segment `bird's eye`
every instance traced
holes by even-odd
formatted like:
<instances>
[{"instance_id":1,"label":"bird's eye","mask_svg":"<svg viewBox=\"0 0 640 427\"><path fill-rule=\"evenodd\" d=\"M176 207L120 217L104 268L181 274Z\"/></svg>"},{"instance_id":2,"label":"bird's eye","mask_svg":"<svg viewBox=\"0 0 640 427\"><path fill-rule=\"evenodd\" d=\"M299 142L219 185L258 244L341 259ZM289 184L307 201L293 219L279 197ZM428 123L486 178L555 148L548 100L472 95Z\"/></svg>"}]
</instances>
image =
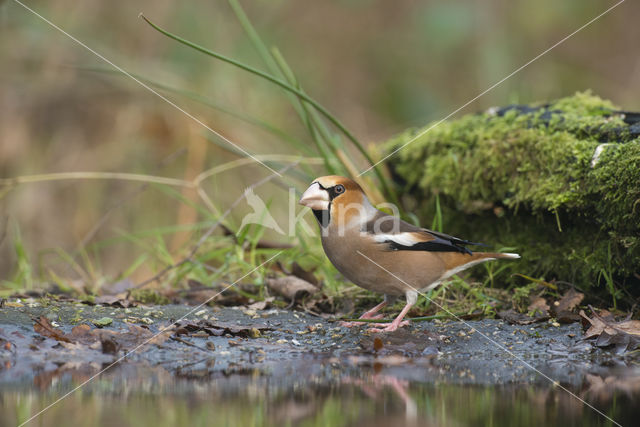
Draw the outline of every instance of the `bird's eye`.
<instances>
[{"instance_id":1,"label":"bird's eye","mask_svg":"<svg viewBox=\"0 0 640 427\"><path fill-rule=\"evenodd\" d=\"M343 185L337 185L335 188L335 192L338 194L340 194L344 193L345 189Z\"/></svg>"}]
</instances>

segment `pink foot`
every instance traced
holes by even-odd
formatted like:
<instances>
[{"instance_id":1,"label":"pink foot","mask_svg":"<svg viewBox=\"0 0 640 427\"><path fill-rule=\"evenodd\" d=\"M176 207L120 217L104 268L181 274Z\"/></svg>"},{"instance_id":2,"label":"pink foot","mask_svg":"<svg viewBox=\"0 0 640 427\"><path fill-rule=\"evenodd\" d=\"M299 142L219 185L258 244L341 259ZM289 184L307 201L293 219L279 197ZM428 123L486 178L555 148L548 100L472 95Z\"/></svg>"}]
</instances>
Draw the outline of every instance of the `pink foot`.
<instances>
[{"instance_id":1,"label":"pink foot","mask_svg":"<svg viewBox=\"0 0 640 427\"><path fill-rule=\"evenodd\" d=\"M339 322L339 326L346 327L365 326L369 323L365 322L354 322L356 321L351 322L347 322L341 321L343 322ZM362 316L361 319L380 319L384 316L380 314L381 315L371 315L367 317Z\"/></svg>"},{"instance_id":2,"label":"pink foot","mask_svg":"<svg viewBox=\"0 0 640 427\"><path fill-rule=\"evenodd\" d=\"M404 326L408 326L410 322L408 321L403 321L398 323L394 322L390 324L371 324L374 326L379 326L379 328L374 327L370 329L368 329L372 332L378 333L383 332L391 332L395 331L399 328Z\"/></svg>"}]
</instances>

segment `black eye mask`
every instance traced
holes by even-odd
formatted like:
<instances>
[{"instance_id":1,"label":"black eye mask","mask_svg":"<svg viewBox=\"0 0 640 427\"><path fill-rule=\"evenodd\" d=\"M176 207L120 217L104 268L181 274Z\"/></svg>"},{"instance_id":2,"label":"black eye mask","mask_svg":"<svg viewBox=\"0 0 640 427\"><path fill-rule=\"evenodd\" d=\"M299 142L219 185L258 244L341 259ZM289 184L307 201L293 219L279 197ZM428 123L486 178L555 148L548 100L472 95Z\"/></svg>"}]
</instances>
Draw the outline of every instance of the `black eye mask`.
<instances>
[{"instance_id":1,"label":"black eye mask","mask_svg":"<svg viewBox=\"0 0 640 427\"><path fill-rule=\"evenodd\" d=\"M323 190L327 191L329 195L330 201L333 201L334 198L345 192L344 186L343 186L339 184L328 188L323 186L318 182L316 180L316 182L322 190ZM336 187L337 187L339 186L343 189L340 192L336 191Z\"/></svg>"},{"instance_id":2,"label":"black eye mask","mask_svg":"<svg viewBox=\"0 0 640 427\"><path fill-rule=\"evenodd\" d=\"M329 224L330 220L330 214L331 204L334 198L339 195L344 193L344 186L343 191L339 192L335 191L337 186L338 185L326 188L316 181L320 189L327 191L330 199L329 206L327 210L311 210L322 228L326 228Z\"/></svg>"}]
</instances>

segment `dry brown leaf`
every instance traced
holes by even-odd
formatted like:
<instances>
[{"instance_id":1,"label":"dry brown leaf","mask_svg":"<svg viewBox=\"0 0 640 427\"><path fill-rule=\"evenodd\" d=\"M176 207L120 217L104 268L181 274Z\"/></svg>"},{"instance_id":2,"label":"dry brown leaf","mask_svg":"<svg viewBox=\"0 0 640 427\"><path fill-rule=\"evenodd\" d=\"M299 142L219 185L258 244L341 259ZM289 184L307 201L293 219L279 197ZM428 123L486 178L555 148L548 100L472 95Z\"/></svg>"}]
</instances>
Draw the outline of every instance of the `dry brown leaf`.
<instances>
[{"instance_id":1,"label":"dry brown leaf","mask_svg":"<svg viewBox=\"0 0 640 427\"><path fill-rule=\"evenodd\" d=\"M308 282L295 276L287 276L273 279L267 279L267 286L274 292L284 297L290 301L294 302L305 296L315 294L319 289Z\"/></svg>"},{"instance_id":2,"label":"dry brown leaf","mask_svg":"<svg viewBox=\"0 0 640 427\"><path fill-rule=\"evenodd\" d=\"M538 296L533 298L530 304L527 309L529 313L533 313L534 317L539 315L543 316L547 316L549 312L550 308L545 299Z\"/></svg>"},{"instance_id":3,"label":"dry brown leaf","mask_svg":"<svg viewBox=\"0 0 640 427\"><path fill-rule=\"evenodd\" d=\"M52 338L58 341L70 343L74 341L66 336L61 330L54 327L46 317L41 316L34 325L34 330L41 335L47 337Z\"/></svg>"},{"instance_id":4,"label":"dry brown leaf","mask_svg":"<svg viewBox=\"0 0 640 427\"><path fill-rule=\"evenodd\" d=\"M107 295L99 296L94 299L94 304L101 305L119 307L123 308L134 307L139 305L134 301L127 299L127 292L122 292L124 293L113 295Z\"/></svg>"},{"instance_id":5,"label":"dry brown leaf","mask_svg":"<svg viewBox=\"0 0 640 427\"><path fill-rule=\"evenodd\" d=\"M554 313L560 313L566 311L571 311L575 308L581 303L584 298L584 294L576 291L576 290L572 288L566 292L564 296L554 305Z\"/></svg>"},{"instance_id":6,"label":"dry brown leaf","mask_svg":"<svg viewBox=\"0 0 640 427\"><path fill-rule=\"evenodd\" d=\"M589 327L585 334L584 339L596 338L595 345L601 347L615 346L615 352L621 353L630 349L633 350L640 345L640 321L634 320L625 320L617 323L611 314L602 309L601 313L604 312L606 317L598 314L590 307L594 316L589 318L582 309L580 315L584 321L583 323Z\"/></svg>"},{"instance_id":7,"label":"dry brown leaf","mask_svg":"<svg viewBox=\"0 0 640 427\"><path fill-rule=\"evenodd\" d=\"M258 301L247 306L247 309L252 310L263 310L268 309L271 305L275 298L273 297L268 297L261 301Z\"/></svg>"},{"instance_id":8,"label":"dry brown leaf","mask_svg":"<svg viewBox=\"0 0 640 427\"><path fill-rule=\"evenodd\" d=\"M318 288L320 287L320 283L313 273L312 271L308 271L303 269L297 262L293 262L291 274L308 282Z\"/></svg>"},{"instance_id":9,"label":"dry brown leaf","mask_svg":"<svg viewBox=\"0 0 640 427\"><path fill-rule=\"evenodd\" d=\"M83 347L88 347L93 349L102 348L103 353L115 353L120 349L129 350L143 344L161 344L168 339L175 329L174 327L164 329L159 333L155 333L147 328L131 324L128 324L128 331L117 331L113 330L92 328L86 324L76 325L69 334L65 334L63 331L52 326L50 322L45 317L41 317L34 326L35 331L44 336L58 340L70 349L77 349Z\"/></svg>"}]
</instances>

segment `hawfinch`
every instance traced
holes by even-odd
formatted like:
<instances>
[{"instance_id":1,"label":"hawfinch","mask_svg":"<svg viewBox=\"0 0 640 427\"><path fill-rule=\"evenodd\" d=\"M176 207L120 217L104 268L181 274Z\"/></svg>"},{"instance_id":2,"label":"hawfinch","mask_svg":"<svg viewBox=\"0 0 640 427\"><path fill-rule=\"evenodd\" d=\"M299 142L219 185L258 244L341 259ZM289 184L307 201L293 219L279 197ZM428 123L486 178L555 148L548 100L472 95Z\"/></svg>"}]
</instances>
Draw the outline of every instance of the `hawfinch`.
<instances>
[{"instance_id":1,"label":"hawfinch","mask_svg":"<svg viewBox=\"0 0 640 427\"><path fill-rule=\"evenodd\" d=\"M384 301L363 314L360 319L373 319L383 317L375 314L403 294L406 298L406 305L398 316L387 327L373 331L393 331L409 322L402 319L416 302L419 293L433 289L444 280L455 274L482 262L497 259L519 259L519 254L473 252L464 246L477 244L441 233L414 226L396 217L381 212L370 203L361 187L351 179L339 176L325 176L316 179L303 194L299 203L311 208L320 226L322 246L328 258L343 275L360 287L384 294Z\"/></svg>"}]
</instances>

